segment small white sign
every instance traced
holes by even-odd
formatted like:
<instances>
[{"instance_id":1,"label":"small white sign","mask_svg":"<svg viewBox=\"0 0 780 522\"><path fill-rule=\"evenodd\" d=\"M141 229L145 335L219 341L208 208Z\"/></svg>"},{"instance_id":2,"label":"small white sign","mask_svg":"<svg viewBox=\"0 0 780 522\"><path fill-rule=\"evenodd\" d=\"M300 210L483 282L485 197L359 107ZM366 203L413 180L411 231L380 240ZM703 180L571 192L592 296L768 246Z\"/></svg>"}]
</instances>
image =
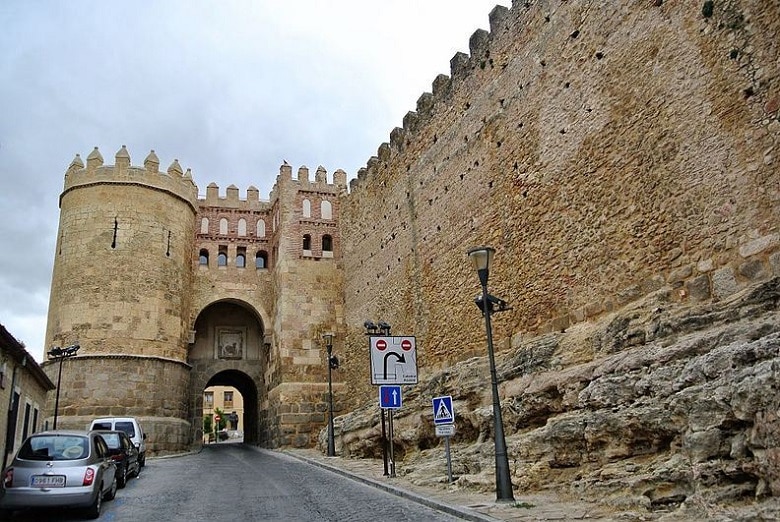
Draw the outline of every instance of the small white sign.
<instances>
[{"instance_id":1,"label":"small white sign","mask_svg":"<svg viewBox=\"0 0 780 522\"><path fill-rule=\"evenodd\" d=\"M435 432L436 436L454 436L455 432L455 424L441 424L435 426Z\"/></svg>"}]
</instances>

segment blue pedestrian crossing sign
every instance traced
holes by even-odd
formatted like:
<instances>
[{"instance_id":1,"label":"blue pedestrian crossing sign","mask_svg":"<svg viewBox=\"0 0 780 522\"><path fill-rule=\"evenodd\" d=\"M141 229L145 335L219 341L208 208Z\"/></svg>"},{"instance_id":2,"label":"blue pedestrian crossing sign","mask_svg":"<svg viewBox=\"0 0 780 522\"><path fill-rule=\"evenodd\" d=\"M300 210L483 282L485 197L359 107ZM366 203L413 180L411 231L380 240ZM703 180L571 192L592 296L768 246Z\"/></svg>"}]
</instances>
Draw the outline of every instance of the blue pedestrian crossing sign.
<instances>
[{"instance_id":1,"label":"blue pedestrian crossing sign","mask_svg":"<svg viewBox=\"0 0 780 522\"><path fill-rule=\"evenodd\" d=\"M450 424L454 423L454 411L451 396L440 396L432 399L433 407L434 423L435 425L446 424Z\"/></svg>"},{"instance_id":2,"label":"blue pedestrian crossing sign","mask_svg":"<svg viewBox=\"0 0 780 522\"><path fill-rule=\"evenodd\" d=\"M379 396L380 408L387 409L399 409L402 405L402 401L401 386L391 385L384 385L379 387Z\"/></svg>"}]
</instances>

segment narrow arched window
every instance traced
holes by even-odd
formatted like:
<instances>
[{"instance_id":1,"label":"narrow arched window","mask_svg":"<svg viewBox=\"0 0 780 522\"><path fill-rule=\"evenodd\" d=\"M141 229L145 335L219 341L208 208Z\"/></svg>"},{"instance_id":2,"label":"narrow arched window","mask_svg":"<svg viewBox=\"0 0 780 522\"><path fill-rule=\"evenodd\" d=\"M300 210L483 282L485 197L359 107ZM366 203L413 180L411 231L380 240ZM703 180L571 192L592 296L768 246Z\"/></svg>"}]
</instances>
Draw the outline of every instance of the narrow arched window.
<instances>
[{"instance_id":1,"label":"narrow arched window","mask_svg":"<svg viewBox=\"0 0 780 522\"><path fill-rule=\"evenodd\" d=\"M302 207L303 217L311 217L311 204L309 200L308 199L304 199L302 203Z\"/></svg>"},{"instance_id":2,"label":"narrow arched window","mask_svg":"<svg viewBox=\"0 0 780 522\"><path fill-rule=\"evenodd\" d=\"M208 218L203 217L201 221L201 233L203 234L207 234L209 230L209 222Z\"/></svg>"},{"instance_id":3,"label":"narrow arched window","mask_svg":"<svg viewBox=\"0 0 780 522\"><path fill-rule=\"evenodd\" d=\"M243 254L237 254L236 259L236 266L239 268L244 268L245 266L245 255Z\"/></svg>"},{"instance_id":4,"label":"narrow arched window","mask_svg":"<svg viewBox=\"0 0 780 522\"><path fill-rule=\"evenodd\" d=\"M331 220L332 218L332 205L330 201L325 200L321 202L321 215L322 219Z\"/></svg>"},{"instance_id":5,"label":"narrow arched window","mask_svg":"<svg viewBox=\"0 0 780 522\"><path fill-rule=\"evenodd\" d=\"M226 218L221 218L219 224L219 233L222 235L227 235L228 231L228 222Z\"/></svg>"},{"instance_id":6,"label":"narrow arched window","mask_svg":"<svg viewBox=\"0 0 780 522\"><path fill-rule=\"evenodd\" d=\"M329 235L324 235L322 238L322 251L325 252L332 252L333 250L333 241L331 236Z\"/></svg>"},{"instance_id":7,"label":"narrow arched window","mask_svg":"<svg viewBox=\"0 0 780 522\"><path fill-rule=\"evenodd\" d=\"M201 249L199 255L199 265L204 266L208 266L209 256L208 250L206 249Z\"/></svg>"},{"instance_id":8,"label":"narrow arched window","mask_svg":"<svg viewBox=\"0 0 780 522\"><path fill-rule=\"evenodd\" d=\"M308 233L303 236L303 250L306 251L310 251L311 249L311 237Z\"/></svg>"},{"instance_id":9,"label":"narrow arched window","mask_svg":"<svg viewBox=\"0 0 780 522\"><path fill-rule=\"evenodd\" d=\"M265 223L263 219L261 219L257 221L256 228L256 233L257 237L261 237L259 238L265 237Z\"/></svg>"},{"instance_id":10,"label":"narrow arched window","mask_svg":"<svg viewBox=\"0 0 780 522\"><path fill-rule=\"evenodd\" d=\"M247 227L246 220L242 218L238 220L238 227L237 232L239 236L246 236L247 232Z\"/></svg>"},{"instance_id":11,"label":"narrow arched window","mask_svg":"<svg viewBox=\"0 0 780 522\"><path fill-rule=\"evenodd\" d=\"M261 251L256 253L256 257L255 264L256 269L263 269L267 268L267 253L263 251Z\"/></svg>"},{"instance_id":12,"label":"narrow arched window","mask_svg":"<svg viewBox=\"0 0 780 522\"><path fill-rule=\"evenodd\" d=\"M218 266L222 267L227 266L227 254L224 252L220 252L218 255Z\"/></svg>"}]
</instances>

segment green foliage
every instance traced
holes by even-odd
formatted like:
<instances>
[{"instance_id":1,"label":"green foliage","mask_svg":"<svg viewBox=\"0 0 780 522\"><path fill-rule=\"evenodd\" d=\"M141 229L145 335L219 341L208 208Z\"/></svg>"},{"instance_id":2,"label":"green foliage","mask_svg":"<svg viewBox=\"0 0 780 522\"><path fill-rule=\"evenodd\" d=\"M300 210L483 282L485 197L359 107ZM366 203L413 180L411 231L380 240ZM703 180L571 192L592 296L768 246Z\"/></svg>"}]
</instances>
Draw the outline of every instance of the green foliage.
<instances>
[{"instance_id":1,"label":"green foliage","mask_svg":"<svg viewBox=\"0 0 780 522\"><path fill-rule=\"evenodd\" d=\"M227 420L224 411L219 408L214 408L215 415L219 415L220 419L217 424L216 429L218 431L220 431L226 428L227 424Z\"/></svg>"},{"instance_id":2,"label":"green foliage","mask_svg":"<svg viewBox=\"0 0 780 522\"><path fill-rule=\"evenodd\" d=\"M204 433L209 433L212 431L213 427L213 420L212 415L205 415L203 418L203 429Z\"/></svg>"}]
</instances>

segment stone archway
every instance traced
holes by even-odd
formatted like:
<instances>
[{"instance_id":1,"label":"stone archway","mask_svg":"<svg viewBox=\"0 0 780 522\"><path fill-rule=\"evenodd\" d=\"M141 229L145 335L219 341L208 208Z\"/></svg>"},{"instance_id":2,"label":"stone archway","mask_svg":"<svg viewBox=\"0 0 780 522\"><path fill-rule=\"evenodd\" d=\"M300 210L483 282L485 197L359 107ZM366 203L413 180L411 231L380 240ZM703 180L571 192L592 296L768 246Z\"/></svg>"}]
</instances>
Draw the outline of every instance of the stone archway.
<instances>
[{"instance_id":1,"label":"stone archway","mask_svg":"<svg viewBox=\"0 0 780 522\"><path fill-rule=\"evenodd\" d=\"M242 431L243 429L244 442L255 445L259 443L259 438L258 427L259 423L258 412L258 397L257 388L253 380L246 374L237 370L224 370L211 377L201 391L202 394L204 389L211 386L230 386L236 388L242 396L245 405Z\"/></svg>"},{"instance_id":2,"label":"stone archway","mask_svg":"<svg viewBox=\"0 0 780 522\"><path fill-rule=\"evenodd\" d=\"M257 445L262 439L260 432L263 416L261 409L265 394L264 375L268 357L268 347L265 342L265 330L260 314L247 303L237 300L222 300L210 304L202 309L194 324L194 341L190 346L187 363L191 366L190 399L191 425L193 429L193 442L202 440L203 393L207 386L231 386L237 389L244 399L244 442Z\"/></svg>"}]
</instances>

